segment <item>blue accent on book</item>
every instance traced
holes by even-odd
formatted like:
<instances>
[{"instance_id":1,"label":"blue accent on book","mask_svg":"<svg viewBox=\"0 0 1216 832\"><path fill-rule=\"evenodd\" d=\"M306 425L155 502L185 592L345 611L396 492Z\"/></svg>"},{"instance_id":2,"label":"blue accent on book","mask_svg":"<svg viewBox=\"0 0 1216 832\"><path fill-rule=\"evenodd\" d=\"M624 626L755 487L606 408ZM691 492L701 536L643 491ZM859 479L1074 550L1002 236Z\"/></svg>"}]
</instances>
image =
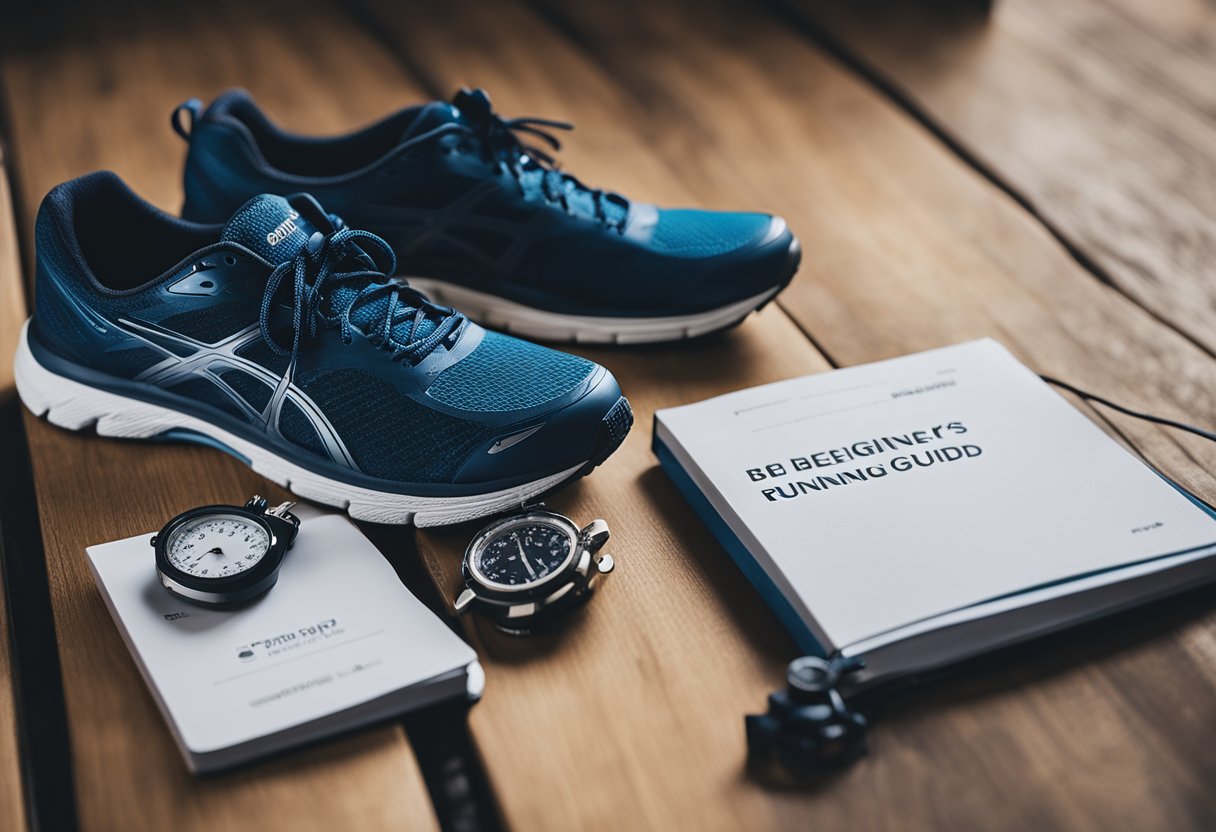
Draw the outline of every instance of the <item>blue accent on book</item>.
<instances>
[{"instance_id":1,"label":"blue accent on book","mask_svg":"<svg viewBox=\"0 0 1216 832\"><path fill-rule=\"evenodd\" d=\"M1216 509L1188 490L1181 485L1155 469L1153 469L1161 478L1178 491L1192 503L1214 519L1216 519Z\"/></svg>"},{"instance_id":2,"label":"blue accent on book","mask_svg":"<svg viewBox=\"0 0 1216 832\"><path fill-rule=\"evenodd\" d=\"M735 563L758 591L805 654L827 659L828 653L807 627L780 589L770 578L689 476L667 447L656 436L652 443L652 449L663 468L684 497L722 545Z\"/></svg>"}]
</instances>

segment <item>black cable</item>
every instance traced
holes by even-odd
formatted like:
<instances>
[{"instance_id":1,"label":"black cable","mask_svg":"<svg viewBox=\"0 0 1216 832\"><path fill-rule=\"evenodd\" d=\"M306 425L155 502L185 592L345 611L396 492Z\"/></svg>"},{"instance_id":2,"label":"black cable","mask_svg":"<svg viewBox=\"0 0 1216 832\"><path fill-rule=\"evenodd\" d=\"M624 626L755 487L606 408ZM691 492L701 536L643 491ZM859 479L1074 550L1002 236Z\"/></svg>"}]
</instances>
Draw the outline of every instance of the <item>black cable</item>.
<instances>
[{"instance_id":1,"label":"black cable","mask_svg":"<svg viewBox=\"0 0 1216 832\"><path fill-rule=\"evenodd\" d=\"M1047 383L1068 391L1087 401L1097 403L1126 415L1188 432L1216 443L1216 432L1211 431L1181 422L1136 411L1079 389L1071 384L1040 374L1040 378Z\"/></svg>"}]
</instances>

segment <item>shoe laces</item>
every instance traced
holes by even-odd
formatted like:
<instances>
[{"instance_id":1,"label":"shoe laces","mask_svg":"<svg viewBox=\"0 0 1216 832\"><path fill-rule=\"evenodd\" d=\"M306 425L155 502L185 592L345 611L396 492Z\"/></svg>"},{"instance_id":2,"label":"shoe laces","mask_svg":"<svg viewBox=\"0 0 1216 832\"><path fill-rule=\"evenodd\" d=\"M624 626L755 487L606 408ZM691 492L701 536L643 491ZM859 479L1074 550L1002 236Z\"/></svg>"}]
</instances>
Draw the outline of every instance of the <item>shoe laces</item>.
<instances>
[{"instance_id":1,"label":"shoe laces","mask_svg":"<svg viewBox=\"0 0 1216 832\"><path fill-rule=\"evenodd\" d=\"M462 122L449 122L416 137L415 141L429 140L444 135L455 135L458 139L452 144L457 150L475 150L500 173L513 179L524 198L538 196L548 203L559 207L569 215L586 214L571 198L575 194L583 195L589 200L591 218L607 228L623 233L629 206L628 200L619 194L587 186L571 174L562 171L554 154L561 149L561 142L550 130L570 131L575 128L571 122L535 117L503 118L493 110L488 97L483 90L461 89L453 102L465 117ZM545 146L523 141L525 136L539 139Z\"/></svg>"},{"instance_id":2,"label":"shoe laces","mask_svg":"<svg viewBox=\"0 0 1216 832\"><path fill-rule=\"evenodd\" d=\"M328 234L316 231L294 257L278 265L267 278L259 316L259 325L263 339L276 354L292 357L293 365L305 339L317 337L319 323L340 327L343 342L349 344L356 328L394 360L405 359L415 365L460 329L466 319L460 312L434 304L414 288L391 277L397 264L392 248L381 237L366 231L342 227ZM282 286L291 275L292 341L290 348L281 345L271 333L271 313ZM345 264L354 264L356 269L339 270ZM379 255L380 265L369 251Z\"/></svg>"}]
</instances>

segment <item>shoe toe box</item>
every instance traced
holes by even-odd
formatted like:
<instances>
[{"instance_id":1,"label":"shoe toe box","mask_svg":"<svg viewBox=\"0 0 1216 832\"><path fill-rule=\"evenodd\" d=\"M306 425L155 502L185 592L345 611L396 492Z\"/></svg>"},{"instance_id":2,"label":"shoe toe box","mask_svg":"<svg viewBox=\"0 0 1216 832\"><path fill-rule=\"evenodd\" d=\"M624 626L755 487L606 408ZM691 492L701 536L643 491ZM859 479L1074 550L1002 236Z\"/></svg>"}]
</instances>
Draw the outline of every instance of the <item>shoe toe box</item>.
<instances>
[{"instance_id":1,"label":"shoe toe box","mask_svg":"<svg viewBox=\"0 0 1216 832\"><path fill-rule=\"evenodd\" d=\"M702 309L714 308L759 296L784 286L792 277L801 257L799 244L783 218L762 214L736 214L699 211L681 212L660 212L660 220L656 230L656 239L660 239L667 213L693 215L682 220L680 224L687 227L681 234L688 246L682 250L688 255L680 269L682 276L672 283L672 303Z\"/></svg>"},{"instance_id":2,"label":"shoe toe box","mask_svg":"<svg viewBox=\"0 0 1216 832\"><path fill-rule=\"evenodd\" d=\"M508 482L537 478L583 465L594 467L618 447L633 420L630 410L613 375L606 369L592 361L490 331L475 351L439 375L426 394L447 408L459 408L469 418L495 425L485 441L471 451L455 475L457 484Z\"/></svg>"}]
</instances>

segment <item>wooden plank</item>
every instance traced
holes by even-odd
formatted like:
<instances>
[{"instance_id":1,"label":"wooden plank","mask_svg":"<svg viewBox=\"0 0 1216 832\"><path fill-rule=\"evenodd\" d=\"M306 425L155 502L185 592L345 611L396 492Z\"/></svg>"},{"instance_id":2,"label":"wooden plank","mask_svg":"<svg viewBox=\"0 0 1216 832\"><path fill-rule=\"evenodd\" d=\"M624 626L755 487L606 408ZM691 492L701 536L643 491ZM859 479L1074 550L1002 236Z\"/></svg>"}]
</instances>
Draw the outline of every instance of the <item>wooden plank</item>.
<instances>
[{"instance_id":1,"label":"wooden plank","mask_svg":"<svg viewBox=\"0 0 1216 832\"><path fill-rule=\"evenodd\" d=\"M0 409L15 406L12 370L12 364L17 334L25 315L25 301L18 254L16 229L14 221L4 145L0 136ZM14 683L6 600L0 590L0 829L16 830L25 829L25 817L14 693Z\"/></svg>"},{"instance_id":2,"label":"wooden plank","mask_svg":"<svg viewBox=\"0 0 1216 832\"><path fill-rule=\"evenodd\" d=\"M426 829L438 826L416 761L400 726L386 725L234 773L200 779L189 775L93 584L84 559L85 546L148 531L187 506L232 500L256 491L276 498L281 493L240 463L210 451L182 446L152 446L65 432L25 414L37 489L66 696L79 814L89 829L340 828L353 822L361 829ZM183 3L145 4L138 10L76 7L71 29L48 25L35 13L8 30L0 77L13 116L12 155L20 174L27 229L43 192L57 182L99 167L114 168L143 194L171 211L179 205L184 146L168 128L168 111L190 95L208 96L237 82L251 85L292 126L320 130L377 114L390 103L362 90L361 73L408 89L408 82L360 30L326 8L293 3L192 5Z\"/></svg>"},{"instance_id":3,"label":"wooden plank","mask_svg":"<svg viewBox=\"0 0 1216 832\"><path fill-rule=\"evenodd\" d=\"M468 630L487 670L487 696L471 713L471 728L509 826L520 829L547 828L558 822L571 828L745 828L788 822L800 816L748 784L743 775L743 714L760 707L796 648L656 465L648 436L654 409L758 383L824 369L828 366L781 310L771 308L724 337L697 344L641 350L578 350L613 369L634 406L638 425L619 451L592 476L549 501L552 508L584 521L603 515L616 532L610 548L619 566L595 599L562 635L522 640L505 637L474 618ZM384 4L369 7L376 26L443 91L490 81L496 105L505 114L572 115L579 125L562 160L584 180L669 202L689 202L692 189L646 146L632 124L633 105L610 80L532 14L517 4L498 4L493 16L479 15L471 3ZM459 557L475 525L448 531L419 533L419 546L441 590L450 601L459 586ZM817 816L843 823L842 807L831 807Z\"/></svg>"},{"instance_id":4,"label":"wooden plank","mask_svg":"<svg viewBox=\"0 0 1216 832\"><path fill-rule=\"evenodd\" d=\"M691 349L677 347L624 352L580 351L612 368L633 403L638 426L610 462L588 479L547 501L551 508L583 521L605 516L615 535L609 546L618 567L596 597L559 635L521 639L504 636L475 618L467 628L487 671L487 695L470 715L471 728L509 825L518 829L547 828L559 819L571 828L743 828L778 822L783 813L742 778L742 714L759 707L796 648L655 463L648 444L653 410L758 383L827 369L784 314L772 307L731 335ZM419 532L419 546L441 590L451 600L460 589L459 557L477 525L466 525L452 530ZM529 786L540 781L551 783L542 791Z\"/></svg>"},{"instance_id":5,"label":"wooden plank","mask_svg":"<svg viewBox=\"0 0 1216 832\"><path fill-rule=\"evenodd\" d=\"M18 333L27 315L24 286L22 279L17 237L8 172L8 161L2 139L0 139L0 407L10 401L15 392L12 367Z\"/></svg>"},{"instance_id":6,"label":"wooden plank","mask_svg":"<svg viewBox=\"0 0 1216 832\"><path fill-rule=\"evenodd\" d=\"M771 824L871 828L1182 827L1200 825L1216 811L1203 785L1215 773L1209 749L1216 729L1207 713L1183 703L1211 701L1214 680L1208 604L1194 597L1022 650L1008 668L998 659L980 676L913 694L883 713L871 757L824 789L804 794L767 794L743 780L741 714L758 706L788 648L737 585L742 581L680 503L646 450L652 408L739 386L735 361L784 322L770 317L746 325L728 341L651 353L589 353L615 370L639 412L638 431L604 469L554 504L577 515L604 514L617 530L621 569L575 630L559 641L513 642L476 628L492 691L473 714L473 729L509 820L524 829L558 812L573 825L730 828ZM375 25L442 86L488 83L505 113L569 116L583 128L570 143L569 166L593 184L618 186L638 197L768 209L784 214L807 245L808 265L785 296L784 306L834 359L849 364L993 334L1037 368L1174 417L1212 411L1216 369L1205 354L1083 271L1035 221L876 93L772 18L715 3L546 4L540 15L512 3L480 16L471 1L399 5L373 0ZM1202 444L1122 421L1118 424L1153 461L1212 499L1214 452ZM455 590L458 551L468 534L422 535L419 544L446 591ZM767 339L768 347L746 384L791 372L765 363L790 347ZM535 792L534 782L560 783L569 771L588 771L592 786Z\"/></svg>"},{"instance_id":7,"label":"wooden plank","mask_svg":"<svg viewBox=\"0 0 1216 832\"><path fill-rule=\"evenodd\" d=\"M1211 349L1216 345L1212 316L1216 301L1216 188L1216 8L1200 0L1166 0L1150 4L1119 0L1003 0L985 19L980 8L966 3L911 4L888 0L844 3L816 0L785 0L793 9L906 94L930 119L1033 205L1037 212L1134 299Z\"/></svg>"},{"instance_id":8,"label":"wooden plank","mask_svg":"<svg viewBox=\"0 0 1216 832\"><path fill-rule=\"evenodd\" d=\"M9 645L9 631L4 598L0 596L0 670L0 827L9 830L20 830L25 828L25 814L18 741L11 657Z\"/></svg>"}]
</instances>

